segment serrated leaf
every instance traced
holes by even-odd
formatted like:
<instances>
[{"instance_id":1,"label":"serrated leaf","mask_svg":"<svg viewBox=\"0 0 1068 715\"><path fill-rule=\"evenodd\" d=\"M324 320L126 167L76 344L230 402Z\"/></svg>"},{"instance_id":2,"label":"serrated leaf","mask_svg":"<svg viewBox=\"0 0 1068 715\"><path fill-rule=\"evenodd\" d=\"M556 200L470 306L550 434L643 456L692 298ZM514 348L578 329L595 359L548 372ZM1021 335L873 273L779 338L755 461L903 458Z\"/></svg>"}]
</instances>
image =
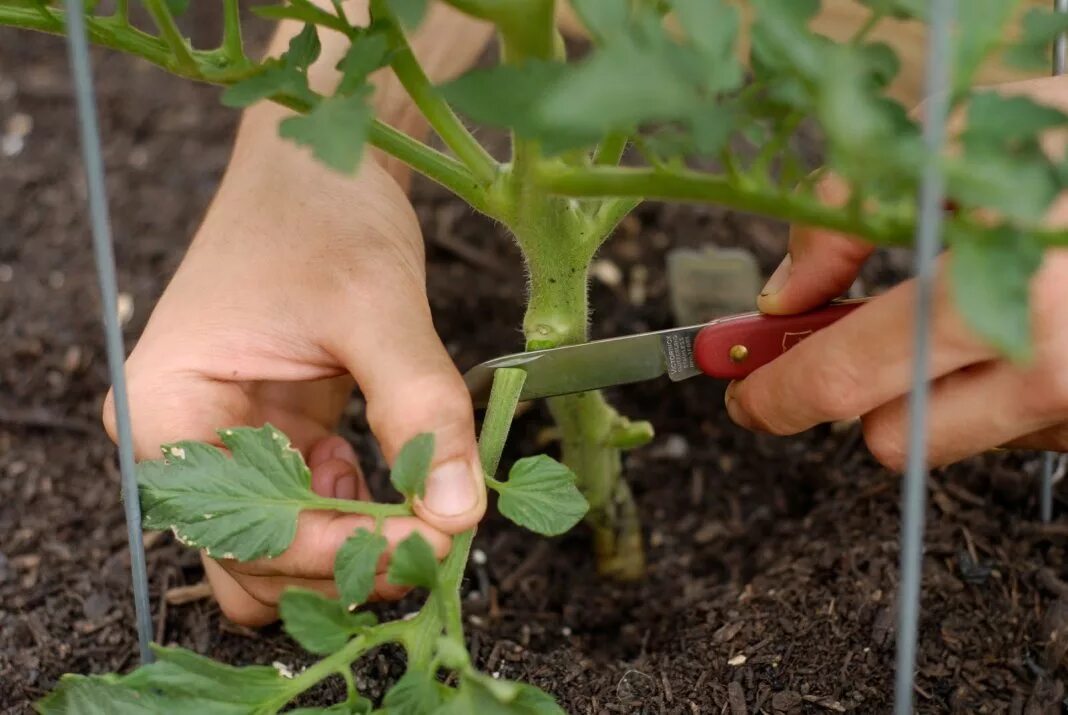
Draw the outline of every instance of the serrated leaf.
<instances>
[{"instance_id":1,"label":"serrated leaf","mask_svg":"<svg viewBox=\"0 0 1068 715\"><path fill-rule=\"evenodd\" d=\"M412 30L417 28L424 18L427 8L427 0L387 0L389 7L406 29Z\"/></svg>"},{"instance_id":2,"label":"serrated leaf","mask_svg":"<svg viewBox=\"0 0 1068 715\"><path fill-rule=\"evenodd\" d=\"M122 684L118 675L92 676L64 675L54 690L35 704L36 711L45 715L202 715L208 713L223 715L249 715L251 709L248 705L223 703L197 698L174 698L148 690L141 692Z\"/></svg>"},{"instance_id":3,"label":"serrated leaf","mask_svg":"<svg viewBox=\"0 0 1068 715\"><path fill-rule=\"evenodd\" d=\"M300 32L290 40L287 51L283 55L281 59L283 65L294 69L305 70L320 56L321 46L318 36L318 30L314 24L307 23Z\"/></svg>"},{"instance_id":4,"label":"serrated leaf","mask_svg":"<svg viewBox=\"0 0 1068 715\"><path fill-rule=\"evenodd\" d=\"M1044 156L1018 157L994 150L974 151L948 161L946 165L947 193L962 206L994 210L1008 218L1030 223L1041 221L1059 192L1059 178Z\"/></svg>"},{"instance_id":5,"label":"serrated leaf","mask_svg":"<svg viewBox=\"0 0 1068 715\"><path fill-rule=\"evenodd\" d=\"M176 699L197 698L219 704L258 706L277 698L290 690L290 682L273 667L265 666L236 667L219 663L182 648L153 646L157 661L142 667L121 678L121 685L142 692L157 692ZM217 712L210 708L201 712Z\"/></svg>"},{"instance_id":6,"label":"serrated leaf","mask_svg":"<svg viewBox=\"0 0 1068 715\"><path fill-rule=\"evenodd\" d=\"M578 16L595 41L602 43L626 32L630 18L630 0L572 0L571 5Z\"/></svg>"},{"instance_id":7,"label":"serrated leaf","mask_svg":"<svg viewBox=\"0 0 1068 715\"><path fill-rule=\"evenodd\" d=\"M237 427L220 431L220 437L233 456L229 458L219 449L202 443L186 442L163 446L164 460L142 462L137 466L144 525L148 529L172 530L184 544L204 549L217 558L231 558L243 561L282 554L295 537L298 513L305 508L315 508L321 500L311 489L311 475L299 452L292 448L288 438L270 424L260 428Z\"/></svg>"},{"instance_id":8,"label":"serrated leaf","mask_svg":"<svg viewBox=\"0 0 1068 715\"><path fill-rule=\"evenodd\" d=\"M499 492L498 509L506 517L515 523L542 535L552 536L564 533L580 521L589 509L589 505L575 485L576 477L566 466L545 455L539 455L518 460L511 470L507 482L490 482L491 486Z\"/></svg>"},{"instance_id":9,"label":"serrated leaf","mask_svg":"<svg viewBox=\"0 0 1068 715\"><path fill-rule=\"evenodd\" d=\"M326 655L335 652L344 646L355 633L376 623L374 614L363 612L350 612L342 602L327 597L317 592L298 588L288 588L283 594L279 602L279 610L285 631L309 652Z\"/></svg>"},{"instance_id":10,"label":"serrated leaf","mask_svg":"<svg viewBox=\"0 0 1068 715\"><path fill-rule=\"evenodd\" d=\"M314 156L332 169L347 174L353 173L361 159L368 130L373 119L373 111L367 102L368 90L348 96L335 96L323 99L308 115L291 117L282 121L279 127L279 135L297 143L310 147Z\"/></svg>"},{"instance_id":11,"label":"serrated leaf","mask_svg":"<svg viewBox=\"0 0 1068 715\"><path fill-rule=\"evenodd\" d=\"M992 91L974 93L969 100L967 125L962 136L962 143L967 151L980 151L995 147L1014 148L1010 145L1024 142L1038 150L1037 136L1048 129L1068 124L1068 115L1055 108L1038 103L1026 96L1009 96Z\"/></svg>"},{"instance_id":12,"label":"serrated leaf","mask_svg":"<svg viewBox=\"0 0 1068 715\"><path fill-rule=\"evenodd\" d=\"M579 136L596 138L613 131L632 131L644 123L660 121L680 120L689 116L699 104L701 96L694 84L673 65L667 53L644 49L628 39L622 39L597 51L586 61L574 67L548 90L533 119L545 134L563 131ZM620 81L621 67L627 68L625 81Z\"/></svg>"},{"instance_id":13,"label":"serrated leaf","mask_svg":"<svg viewBox=\"0 0 1068 715\"><path fill-rule=\"evenodd\" d=\"M391 51L387 37L381 32L366 32L354 39L345 55L335 67L343 74L337 90L339 94L350 94L367 84L368 76L373 72L389 63Z\"/></svg>"},{"instance_id":14,"label":"serrated leaf","mask_svg":"<svg viewBox=\"0 0 1068 715\"><path fill-rule=\"evenodd\" d=\"M306 77L294 68L285 66L275 59L266 63L259 72L227 88L222 97L222 103L227 106L237 108L246 107L259 101L280 94L289 94L308 100L311 96Z\"/></svg>"},{"instance_id":15,"label":"serrated leaf","mask_svg":"<svg viewBox=\"0 0 1068 715\"><path fill-rule=\"evenodd\" d=\"M383 703L389 715L425 715L438 712L438 708L443 704L439 685L429 674L417 671L408 670L386 694Z\"/></svg>"},{"instance_id":16,"label":"serrated leaf","mask_svg":"<svg viewBox=\"0 0 1068 715\"><path fill-rule=\"evenodd\" d=\"M724 62L734 62L736 41L739 35L740 16L736 7L723 0L675 0L674 9L687 36L709 61Z\"/></svg>"},{"instance_id":17,"label":"serrated leaf","mask_svg":"<svg viewBox=\"0 0 1068 715\"><path fill-rule=\"evenodd\" d=\"M172 15L177 17L182 15L187 11L189 4L189 0L165 0L165 4Z\"/></svg>"},{"instance_id":18,"label":"serrated leaf","mask_svg":"<svg viewBox=\"0 0 1068 715\"><path fill-rule=\"evenodd\" d=\"M1001 45L1010 19L1020 0L968 0L967 9L957 13L957 27L954 57L954 71L953 75L954 87L959 91L965 91L971 86L974 75L984 60Z\"/></svg>"},{"instance_id":19,"label":"serrated leaf","mask_svg":"<svg viewBox=\"0 0 1068 715\"><path fill-rule=\"evenodd\" d=\"M409 440L401 449L394 461L390 474L390 481L396 489L407 497L417 496L422 497L425 493L425 484L433 458L435 446L435 436L430 433L422 433Z\"/></svg>"},{"instance_id":20,"label":"serrated leaf","mask_svg":"<svg viewBox=\"0 0 1068 715\"><path fill-rule=\"evenodd\" d=\"M923 19L927 17L927 7L926 0L857 0L862 4L879 13L901 19Z\"/></svg>"},{"instance_id":21,"label":"serrated leaf","mask_svg":"<svg viewBox=\"0 0 1068 715\"><path fill-rule=\"evenodd\" d=\"M372 592L377 571L377 564L388 545L386 537L361 529L343 543L335 556L334 574L342 603L349 605L364 603Z\"/></svg>"},{"instance_id":22,"label":"serrated leaf","mask_svg":"<svg viewBox=\"0 0 1068 715\"><path fill-rule=\"evenodd\" d=\"M318 25L342 31L347 29L343 20L339 17L326 11L306 0L289 0L284 4L278 5L256 6L251 9L252 13L260 17L276 20L287 19L298 20L305 23Z\"/></svg>"},{"instance_id":23,"label":"serrated leaf","mask_svg":"<svg viewBox=\"0 0 1068 715\"><path fill-rule=\"evenodd\" d=\"M1050 10L1045 8L1031 8L1024 16L1020 24L1020 38L1005 51L1005 59L1007 63L1023 69L1047 69L1050 64L1052 42L1062 33L1068 30L1068 14Z\"/></svg>"},{"instance_id":24,"label":"serrated leaf","mask_svg":"<svg viewBox=\"0 0 1068 715\"><path fill-rule=\"evenodd\" d=\"M392 584L415 586L431 589L436 588L438 577L438 563L432 548L422 535L414 532L397 546L393 553L387 575L387 580Z\"/></svg>"},{"instance_id":25,"label":"serrated leaf","mask_svg":"<svg viewBox=\"0 0 1068 715\"><path fill-rule=\"evenodd\" d=\"M1014 360L1026 361L1031 356L1032 348L1030 297L1030 283L1043 260L1043 247L1034 238L1006 227L981 231L967 232L951 224L947 228L947 236L951 243L950 276L955 304L971 327L994 346Z\"/></svg>"},{"instance_id":26,"label":"serrated leaf","mask_svg":"<svg viewBox=\"0 0 1068 715\"><path fill-rule=\"evenodd\" d=\"M357 695L354 701L350 703L339 703L326 708L300 708L286 711L285 715L369 715L374 709L374 704L369 700Z\"/></svg>"},{"instance_id":27,"label":"serrated leaf","mask_svg":"<svg viewBox=\"0 0 1068 715\"><path fill-rule=\"evenodd\" d=\"M514 129L521 134L531 135L536 129L534 121L535 112L552 86L564 76L568 69L565 64L536 61L527 62L520 66L507 64L473 70L440 88L442 95L458 111L480 124Z\"/></svg>"},{"instance_id":28,"label":"serrated leaf","mask_svg":"<svg viewBox=\"0 0 1068 715\"><path fill-rule=\"evenodd\" d=\"M440 715L470 715L474 713L481 715L564 715L564 712L549 695L532 686L475 673L464 674L457 694L440 713Z\"/></svg>"}]
</instances>

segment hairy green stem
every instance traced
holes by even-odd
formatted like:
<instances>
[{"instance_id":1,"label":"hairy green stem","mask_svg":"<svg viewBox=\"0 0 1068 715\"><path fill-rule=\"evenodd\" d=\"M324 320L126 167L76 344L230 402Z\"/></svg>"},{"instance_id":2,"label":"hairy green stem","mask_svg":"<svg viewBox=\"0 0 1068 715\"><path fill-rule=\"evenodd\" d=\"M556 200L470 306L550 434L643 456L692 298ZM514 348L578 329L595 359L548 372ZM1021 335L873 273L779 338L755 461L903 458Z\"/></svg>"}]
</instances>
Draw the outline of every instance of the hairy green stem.
<instances>
[{"instance_id":1,"label":"hairy green stem","mask_svg":"<svg viewBox=\"0 0 1068 715\"><path fill-rule=\"evenodd\" d=\"M224 24L222 50L230 62L237 64L247 61L244 49L241 26L240 8L237 0L224 0Z\"/></svg>"},{"instance_id":2,"label":"hairy green stem","mask_svg":"<svg viewBox=\"0 0 1068 715\"><path fill-rule=\"evenodd\" d=\"M830 229L838 232L860 236L878 243L891 244L907 244L911 237L912 220L876 215L858 221L844 215L840 208L831 207L806 197L760 188L741 187L727 178L684 168L674 168L669 170L615 167L572 168L559 164L545 164L540 165L537 177L540 185L550 192L570 197L644 197L656 199L687 200L711 203L800 224Z\"/></svg>"},{"instance_id":3,"label":"hairy green stem","mask_svg":"<svg viewBox=\"0 0 1068 715\"><path fill-rule=\"evenodd\" d=\"M163 0L144 0L146 8L152 16L162 38L170 49L178 66L192 72L198 71L198 65L192 54L191 49L183 36L172 14Z\"/></svg>"},{"instance_id":4,"label":"hairy green stem","mask_svg":"<svg viewBox=\"0 0 1068 715\"><path fill-rule=\"evenodd\" d=\"M488 185L497 177L499 166L488 152L467 129L460 119L433 86L414 54L396 18L385 0L372 0L372 11L377 16L387 16L393 21L388 24L388 36L395 50L391 60L391 66L400 82L435 132L468 169L481 185Z\"/></svg>"},{"instance_id":5,"label":"hairy green stem","mask_svg":"<svg viewBox=\"0 0 1068 715\"><path fill-rule=\"evenodd\" d=\"M324 497L319 497L306 508L312 508L371 516L377 519L399 516L410 516L413 512L408 504L387 504L364 501L339 499Z\"/></svg>"}]
</instances>

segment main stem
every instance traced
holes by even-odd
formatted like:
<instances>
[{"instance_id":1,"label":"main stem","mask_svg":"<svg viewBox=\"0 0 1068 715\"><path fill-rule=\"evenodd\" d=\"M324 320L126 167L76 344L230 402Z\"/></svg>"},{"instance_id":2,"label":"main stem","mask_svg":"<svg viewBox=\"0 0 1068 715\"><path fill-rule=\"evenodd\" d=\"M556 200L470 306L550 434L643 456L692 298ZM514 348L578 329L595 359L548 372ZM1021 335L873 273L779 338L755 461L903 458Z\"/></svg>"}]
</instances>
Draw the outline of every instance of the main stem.
<instances>
[{"instance_id":1,"label":"main stem","mask_svg":"<svg viewBox=\"0 0 1068 715\"><path fill-rule=\"evenodd\" d=\"M608 403L600 391L551 398L547 403L561 434L562 461L576 474L578 485L591 506L585 521L592 527L599 570L605 575L628 580L643 576L645 565L640 521L631 490L622 476L622 452L620 436L634 426ZM600 244L604 225L584 218L570 202L531 193L525 199L541 205L525 214L536 219L512 225L527 260L530 292L524 327L528 349L542 349L588 341L588 271L594 248Z\"/></svg>"}]
</instances>

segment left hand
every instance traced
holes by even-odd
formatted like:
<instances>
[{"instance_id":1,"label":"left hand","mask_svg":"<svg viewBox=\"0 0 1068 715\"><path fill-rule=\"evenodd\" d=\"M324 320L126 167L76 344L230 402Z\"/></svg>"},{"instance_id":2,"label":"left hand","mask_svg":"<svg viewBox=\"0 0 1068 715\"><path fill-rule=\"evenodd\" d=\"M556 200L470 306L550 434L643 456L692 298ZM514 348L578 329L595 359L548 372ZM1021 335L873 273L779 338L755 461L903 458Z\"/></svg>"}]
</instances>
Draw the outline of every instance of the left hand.
<instances>
[{"instance_id":1,"label":"left hand","mask_svg":"<svg viewBox=\"0 0 1068 715\"><path fill-rule=\"evenodd\" d=\"M953 304L947 270L952 251L940 258L932 316L931 386L928 435L929 463L937 467L998 447L1068 451L1068 249L1049 250L1031 288L1034 359L1027 365L1010 363L969 329ZM914 367L913 342L916 285L910 279L790 349L787 353L728 388L725 401L731 418L742 427L783 435L796 434L821 423L860 417L867 446L879 461L893 470L903 469L907 453L908 396ZM791 235L788 254L761 294L758 305L765 314L790 314L812 309L845 292L874 248L853 238L822 230L798 228ZM1066 104L1064 81L1044 80L1022 83L1003 91L1025 91L1038 101ZM841 202L847 188L834 181L821 185L822 198L830 203ZM1050 223L1068 225L1068 204L1059 200L1051 211Z\"/></svg>"}]
</instances>

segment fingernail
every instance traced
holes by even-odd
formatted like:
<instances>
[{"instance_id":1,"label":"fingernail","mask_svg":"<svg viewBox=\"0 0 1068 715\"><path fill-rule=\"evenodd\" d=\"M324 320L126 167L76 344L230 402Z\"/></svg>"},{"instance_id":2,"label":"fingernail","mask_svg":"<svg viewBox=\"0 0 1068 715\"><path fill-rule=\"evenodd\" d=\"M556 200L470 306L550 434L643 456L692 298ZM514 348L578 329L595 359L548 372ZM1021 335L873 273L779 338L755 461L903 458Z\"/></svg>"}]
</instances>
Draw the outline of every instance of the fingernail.
<instances>
[{"instance_id":1,"label":"fingernail","mask_svg":"<svg viewBox=\"0 0 1068 715\"><path fill-rule=\"evenodd\" d=\"M352 446L346 441L341 441L331 452L332 457L341 460L354 466L358 466L358 458Z\"/></svg>"},{"instance_id":2,"label":"fingernail","mask_svg":"<svg viewBox=\"0 0 1068 715\"><path fill-rule=\"evenodd\" d=\"M726 389L724 401L726 409L731 420L740 426L750 430L753 423L735 396L737 382L731 382Z\"/></svg>"},{"instance_id":3,"label":"fingernail","mask_svg":"<svg viewBox=\"0 0 1068 715\"><path fill-rule=\"evenodd\" d=\"M767 282L760 294L762 298L776 295L785 285L789 277L792 266L792 258L790 254L787 254Z\"/></svg>"},{"instance_id":4,"label":"fingernail","mask_svg":"<svg viewBox=\"0 0 1068 715\"><path fill-rule=\"evenodd\" d=\"M475 481L476 476L472 463L463 459L457 459L438 466L427 477L425 494L422 500L425 507L436 514L445 517L457 516L468 512L477 505L478 499Z\"/></svg>"},{"instance_id":5,"label":"fingernail","mask_svg":"<svg viewBox=\"0 0 1068 715\"><path fill-rule=\"evenodd\" d=\"M334 485L334 497L338 499L355 500L358 494L358 483L356 477L351 475L338 478Z\"/></svg>"}]
</instances>

